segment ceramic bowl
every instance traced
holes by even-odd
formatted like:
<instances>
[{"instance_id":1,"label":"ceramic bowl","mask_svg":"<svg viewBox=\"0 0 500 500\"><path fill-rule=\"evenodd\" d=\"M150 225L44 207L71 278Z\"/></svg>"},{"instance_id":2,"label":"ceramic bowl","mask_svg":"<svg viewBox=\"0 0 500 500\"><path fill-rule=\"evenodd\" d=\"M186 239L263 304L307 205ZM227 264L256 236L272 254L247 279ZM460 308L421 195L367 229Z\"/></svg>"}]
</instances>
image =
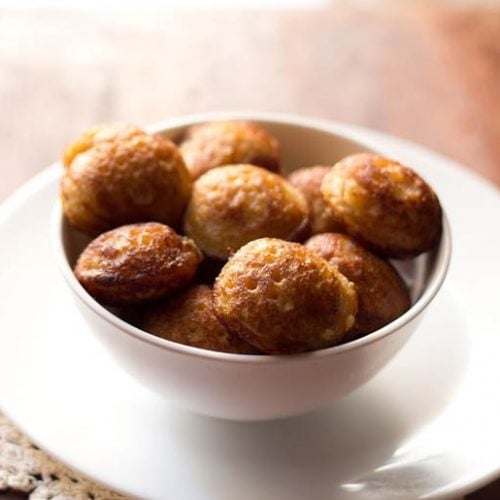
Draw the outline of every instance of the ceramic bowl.
<instances>
[{"instance_id":1,"label":"ceramic bowl","mask_svg":"<svg viewBox=\"0 0 500 500\"><path fill-rule=\"evenodd\" d=\"M381 370L405 344L415 330L445 279L451 255L451 239L449 227L445 215L443 236L438 248L415 259L395 263L410 288L413 304L407 312L386 326L360 339L341 345L313 352L291 355L238 355L210 351L179 344L153 336L131 325L95 301L76 280L72 268L77 256L88 240L68 226L62 214L60 204L56 202L52 222L52 239L57 262L66 282L90 328L111 352L117 363L133 377L179 407L210 416L239 420L261 420L292 416L316 409L360 387ZM372 149L345 136L335 124L286 115L249 113L221 113L194 116L164 122L148 129L175 139L188 125L219 119L244 119L253 121L265 127L279 140L285 173L305 165L332 164L346 155Z\"/></svg>"}]
</instances>

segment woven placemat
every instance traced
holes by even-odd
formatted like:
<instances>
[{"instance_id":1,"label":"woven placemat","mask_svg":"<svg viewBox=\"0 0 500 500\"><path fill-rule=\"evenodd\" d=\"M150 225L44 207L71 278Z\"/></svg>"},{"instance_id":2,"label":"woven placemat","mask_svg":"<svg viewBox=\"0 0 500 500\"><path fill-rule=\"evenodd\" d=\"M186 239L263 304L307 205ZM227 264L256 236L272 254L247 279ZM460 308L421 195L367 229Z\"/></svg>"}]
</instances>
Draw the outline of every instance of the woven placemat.
<instances>
[{"instance_id":1,"label":"woven placemat","mask_svg":"<svg viewBox=\"0 0 500 500\"><path fill-rule=\"evenodd\" d=\"M124 496L99 486L65 466L59 463L37 447L0 412L0 499L2 496L40 500L126 500Z\"/></svg>"}]
</instances>

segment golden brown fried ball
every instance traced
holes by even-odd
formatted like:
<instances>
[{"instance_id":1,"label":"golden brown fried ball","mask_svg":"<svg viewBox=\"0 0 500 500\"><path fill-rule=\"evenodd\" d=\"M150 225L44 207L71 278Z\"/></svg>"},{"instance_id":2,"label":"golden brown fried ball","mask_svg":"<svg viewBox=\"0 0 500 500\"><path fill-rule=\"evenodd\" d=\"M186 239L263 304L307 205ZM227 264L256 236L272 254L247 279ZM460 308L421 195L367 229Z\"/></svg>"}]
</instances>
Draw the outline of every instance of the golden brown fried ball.
<instances>
[{"instance_id":1,"label":"golden brown fried ball","mask_svg":"<svg viewBox=\"0 0 500 500\"><path fill-rule=\"evenodd\" d=\"M404 258L412 257L431 249L438 244L442 229L442 212L438 198L431 188L412 170L395 161L377 155L364 153L350 156L338 162L324 178L321 189L334 214L342 223L346 232L379 254L387 257Z\"/></svg>"},{"instance_id":2,"label":"golden brown fried ball","mask_svg":"<svg viewBox=\"0 0 500 500\"><path fill-rule=\"evenodd\" d=\"M256 124L242 121L219 121L193 126L188 129L185 140L180 144L180 149L187 166L193 178L197 178L212 168L219 166L231 164L241 164L245 163L260 166L274 172L279 172L280 167L279 160L279 150L277 140L264 129Z\"/></svg>"},{"instance_id":3,"label":"golden brown fried ball","mask_svg":"<svg viewBox=\"0 0 500 500\"><path fill-rule=\"evenodd\" d=\"M309 210L309 220L312 234L328 232L333 232L341 230L341 226L338 220L337 221L325 200L321 192L321 185L324 178L331 170L331 166L312 166L299 169L291 173L288 177L288 181L294 186L301 191L308 204Z\"/></svg>"},{"instance_id":4,"label":"golden brown fried ball","mask_svg":"<svg viewBox=\"0 0 500 500\"><path fill-rule=\"evenodd\" d=\"M354 284L358 299L358 309L354 326L348 333L348 339L353 339L374 331L384 326L404 313L410 307L411 302L407 287L393 266L388 262L376 256L364 248L352 238L346 235L336 233L326 233L314 236L306 242L305 246L337 267L344 276Z\"/></svg>"},{"instance_id":5,"label":"golden brown fried ball","mask_svg":"<svg viewBox=\"0 0 500 500\"><path fill-rule=\"evenodd\" d=\"M175 226L179 222L190 195L192 182L177 147L169 140L158 135L147 134L132 126L123 125L122 129L116 125L110 129L105 127L93 129L67 149L64 159L67 165L64 170L61 186L61 195L64 212L71 225L82 231L92 235L132 222L155 221Z\"/></svg>"},{"instance_id":6,"label":"golden brown fried ball","mask_svg":"<svg viewBox=\"0 0 500 500\"><path fill-rule=\"evenodd\" d=\"M146 312L140 326L144 330L156 336L183 344L210 350L230 353L249 354L255 354L259 351L238 336L229 332L216 317L214 312L212 290L209 286L199 285L189 289L174 299L156 304Z\"/></svg>"},{"instance_id":7,"label":"golden brown fried ball","mask_svg":"<svg viewBox=\"0 0 500 500\"><path fill-rule=\"evenodd\" d=\"M194 276L202 257L194 242L187 238L180 236L170 227L157 223L143 223L123 226L102 234L95 239L84 249L75 266L75 275L83 286L97 301L111 305L121 305L136 304L160 298L176 291L188 284Z\"/></svg>"},{"instance_id":8,"label":"golden brown fried ball","mask_svg":"<svg viewBox=\"0 0 500 500\"><path fill-rule=\"evenodd\" d=\"M233 165L212 169L201 177L194 183L192 195L185 214L184 229L186 234L192 238L203 252L212 257L225 259L244 244L250 241L267 236L293 240L300 236L308 222L307 205L301 193L283 178L264 169L250 165Z\"/></svg>"},{"instance_id":9,"label":"golden brown fried ball","mask_svg":"<svg viewBox=\"0 0 500 500\"><path fill-rule=\"evenodd\" d=\"M302 245L271 238L263 238L249 243L240 249L227 263L216 280L214 288L214 302L216 314L226 327L262 351L269 354L295 353L330 347L342 341L347 331L353 324L356 311L356 294L353 285L333 266Z\"/></svg>"}]
</instances>

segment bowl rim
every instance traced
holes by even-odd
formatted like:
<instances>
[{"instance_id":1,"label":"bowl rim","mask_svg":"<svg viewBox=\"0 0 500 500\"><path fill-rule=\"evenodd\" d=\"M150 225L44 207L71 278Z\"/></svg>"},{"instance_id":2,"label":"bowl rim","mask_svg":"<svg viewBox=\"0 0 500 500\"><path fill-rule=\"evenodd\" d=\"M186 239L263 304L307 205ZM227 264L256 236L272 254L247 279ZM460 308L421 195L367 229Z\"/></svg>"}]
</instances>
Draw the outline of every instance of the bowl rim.
<instances>
[{"instance_id":1,"label":"bowl rim","mask_svg":"<svg viewBox=\"0 0 500 500\"><path fill-rule=\"evenodd\" d=\"M395 332L418 317L436 296L444 281L450 265L452 245L450 225L443 208L442 217L443 232L439 245L436 250L436 260L426 288L414 304L403 314L383 327L362 337L343 344L304 353L271 355L267 354L239 354L214 351L182 344L152 335L118 317L95 300L83 287L76 278L66 256L63 240L64 219L61 201L59 197L53 207L50 224L50 238L57 265L65 280L75 295L90 311L115 328L138 340L181 355L222 362L249 364L265 364L281 362L313 361L347 352L378 341ZM159 122L143 128L152 133L164 133L170 130L208 121L234 119L255 121L272 124L297 126L330 134L359 145L361 150L371 150L377 153L377 149L366 145L346 133L339 124L323 120L288 114L263 112L216 112L188 115Z\"/></svg>"}]
</instances>

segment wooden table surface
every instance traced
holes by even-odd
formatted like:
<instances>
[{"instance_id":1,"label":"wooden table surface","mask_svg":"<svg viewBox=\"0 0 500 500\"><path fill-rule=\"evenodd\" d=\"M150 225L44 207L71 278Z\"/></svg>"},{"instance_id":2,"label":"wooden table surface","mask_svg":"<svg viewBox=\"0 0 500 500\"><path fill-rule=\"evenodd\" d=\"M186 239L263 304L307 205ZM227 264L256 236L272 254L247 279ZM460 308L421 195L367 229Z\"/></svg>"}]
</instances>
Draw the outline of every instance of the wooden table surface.
<instances>
[{"instance_id":1,"label":"wooden table surface","mask_svg":"<svg viewBox=\"0 0 500 500\"><path fill-rule=\"evenodd\" d=\"M64 145L85 127L100 122L123 120L144 124L187 113L225 109L244 109L281 111L344 121L377 129L415 141L457 160L500 186L500 10L422 7L411 3L398 7L356 10L333 8L323 10L269 11L156 12L152 11L90 12L0 8L0 201L23 182L59 156ZM470 496L474 500L500 498L500 482Z\"/></svg>"}]
</instances>

